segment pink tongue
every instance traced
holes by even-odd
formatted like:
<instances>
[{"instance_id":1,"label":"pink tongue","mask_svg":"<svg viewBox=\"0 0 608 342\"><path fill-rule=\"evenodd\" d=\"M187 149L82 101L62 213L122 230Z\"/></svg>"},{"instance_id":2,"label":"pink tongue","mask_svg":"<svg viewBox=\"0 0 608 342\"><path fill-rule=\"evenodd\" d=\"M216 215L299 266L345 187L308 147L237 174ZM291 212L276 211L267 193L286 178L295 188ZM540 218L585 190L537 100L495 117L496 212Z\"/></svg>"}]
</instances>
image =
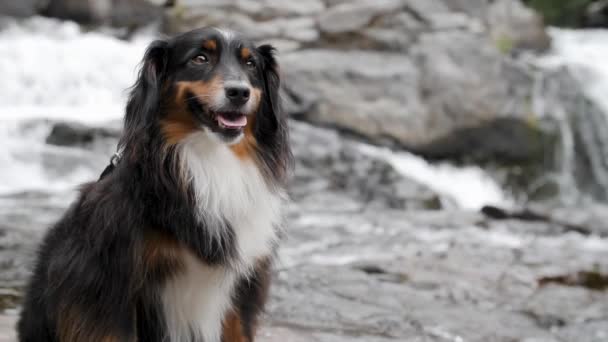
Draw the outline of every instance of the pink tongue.
<instances>
[{"instance_id":1,"label":"pink tongue","mask_svg":"<svg viewBox=\"0 0 608 342\"><path fill-rule=\"evenodd\" d=\"M238 117L235 119L229 119L221 115L218 116L218 121L223 125L230 128L240 128L245 127L247 123L247 119L246 116L242 115Z\"/></svg>"}]
</instances>

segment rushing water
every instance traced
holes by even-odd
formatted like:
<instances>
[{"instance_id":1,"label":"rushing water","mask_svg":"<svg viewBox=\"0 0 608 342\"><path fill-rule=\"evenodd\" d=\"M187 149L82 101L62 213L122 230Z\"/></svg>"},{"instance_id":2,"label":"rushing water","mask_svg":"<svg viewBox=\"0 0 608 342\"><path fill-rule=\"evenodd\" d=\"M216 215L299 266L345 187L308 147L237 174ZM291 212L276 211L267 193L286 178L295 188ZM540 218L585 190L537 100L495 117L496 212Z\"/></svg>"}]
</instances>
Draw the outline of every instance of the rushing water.
<instances>
[{"instance_id":1,"label":"rushing water","mask_svg":"<svg viewBox=\"0 0 608 342\"><path fill-rule=\"evenodd\" d=\"M4 147L0 152L0 196L28 191L65 191L97 176L111 151L94 155L91 151L73 147L52 146L44 143L55 121L75 121L93 126L106 126L121 119L125 98L125 92L134 80L136 69L147 43L154 37L153 33L142 33L127 41L118 39L109 34L97 32L85 32L76 24L34 17L24 22L6 24L0 32L0 73L3 78L0 89L0 142ZM448 198L460 208L477 209L485 204L509 204L509 198L484 171L476 167L462 168L446 165L433 165L416 156L405 153L396 153L364 146L361 150L385 159L394 165L397 170ZM555 45L554 52L543 60L543 64L550 66L566 65L577 69L576 73L587 85L588 95L608 110L608 82L608 33L601 31L577 31L551 30Z\"/></svg>"},{"instance_id":2,"label":"rushing water","mask_svg":"<svg viewBox=\"0 0 608 342\"><path fill-rule=\"evenodd\" d=\"M129 42L120 40L108 35L94 32L83 33L77 24L40 18L33 18L20 23L12 22L6 24L0 34L0 73L2 77L0 84L0 144L4 147L0 151L0 194L9 194L27 191L66 191L85 181L93 179L107 159L110 152L97 156L86 150L74 147L51 146L45 143L54 121L73 121L94 126L104 126L120 119L125 98L125 90L133 83L136 67L150 38L146 35L139 36Z\"/></svg>"},{"instance_id":3,"label":"rushing water","mask_svg":"<svg viewBox=\"0 0 608 342\"><path fill-rule=\"evenodd\" d=\"M553 28L549 30L552 40L552 52L542 60L548 65L563 66L570 68L578 79L585 85L584 90L597 104L599 104L608 116L608 30L603 29L591 30L573 30Z\"/></svg>"},{"instance_id":4,"label":"rushing water","mask_svg":"<svg viewBox=\"0 0 608 342\"><path fill-rule=\"evenodd\" d=\"M550 53L538 59L538 64L545 70L541 73L539 91L545 93L544 97L536 97L543 108L537 108L537 112L546 112L558 119L562 145L560 183L567 193L561 198L567 202L587 199L608 201L608 46L608 30L572 30L551 28L549 32L554 42ZM561 82L553 76L562 74L564 68L573 78Z\"/></svg>"}]
</instances>

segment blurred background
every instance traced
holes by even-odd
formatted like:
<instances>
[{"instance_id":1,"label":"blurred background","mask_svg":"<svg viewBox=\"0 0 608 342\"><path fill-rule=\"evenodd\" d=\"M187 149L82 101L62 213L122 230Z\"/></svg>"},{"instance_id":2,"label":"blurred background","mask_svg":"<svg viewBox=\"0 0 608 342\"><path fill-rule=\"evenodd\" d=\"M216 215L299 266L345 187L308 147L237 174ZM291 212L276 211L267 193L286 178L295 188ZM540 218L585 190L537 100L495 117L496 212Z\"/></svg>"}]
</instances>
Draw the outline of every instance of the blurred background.
<instances>
[{"instance_id":1,"label":"blurred background","mask_svg":"<svg viewBox=\"0 0 608 342\"><path fill-rule=\"evenodd\" d=\"M260 42L270 42L278 48L283 80L282 96L291 121L292 140L296 161L290 188L292 200L286 224L288 233L279 254L272 293L259 341L382 342L607 342L608 332L608 30L608 0L230 0L3 0L0 4L0 292L0 342L13 341L12 327L37 243L49 225L58 218L75 197L78 184L97 178L115 150L125 99L146 45L155 38L207 25L233 28Z\"/></svg>"}]
</instances>

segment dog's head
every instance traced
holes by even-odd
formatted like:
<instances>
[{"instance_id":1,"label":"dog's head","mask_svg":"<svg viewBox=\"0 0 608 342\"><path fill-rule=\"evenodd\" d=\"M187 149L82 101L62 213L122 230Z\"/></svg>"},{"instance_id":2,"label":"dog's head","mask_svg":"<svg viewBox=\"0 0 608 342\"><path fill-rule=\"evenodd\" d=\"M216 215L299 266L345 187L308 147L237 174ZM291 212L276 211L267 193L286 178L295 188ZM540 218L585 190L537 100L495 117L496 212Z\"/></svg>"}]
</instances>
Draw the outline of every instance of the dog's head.
<instances>
[{"instance_id":1,"label":"dog's head","mask_svg":"<svg viewBox=\"0 0 608 342\"><path fill-rule=\"evenodd\" d=\"M229 145L239 145L244 139L251 145L276 143L269 140L275 138L285 140L281 130L286 128L278 99L279 77L273 48L268 45L257 46L237 33L213 28L204 28L188 32L167 40L154 41L146 52L138 79L132 90L128 104L125 122L125 137L122 142L123 146L140 139L137 135L150 134L148 128L154 126L163 137L167 145L175 145L193 133L204 132Z\"/></svg>"}]
</instances>

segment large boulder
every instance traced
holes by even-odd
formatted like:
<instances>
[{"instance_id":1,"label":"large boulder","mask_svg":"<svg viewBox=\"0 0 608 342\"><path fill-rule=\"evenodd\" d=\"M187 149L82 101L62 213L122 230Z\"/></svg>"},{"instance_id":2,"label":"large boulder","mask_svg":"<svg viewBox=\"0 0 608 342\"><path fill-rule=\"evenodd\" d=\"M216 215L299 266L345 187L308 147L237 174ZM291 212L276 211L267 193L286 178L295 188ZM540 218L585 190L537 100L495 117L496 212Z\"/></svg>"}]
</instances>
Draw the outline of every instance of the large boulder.
<instances>
[{"instance_id":1,"label":"large boulder","mask_svg":"<svg viewBox=\"0 0 608 342\"><path fill-rule=\"evenodd\" d=\"M339 51L328 49L311 49L289 52L281 56L287 110L296 117L327 126L348 130L380 143L394 142L406 148L432 158L460 159L464 156L476 156L476 161L496 160L518 162L533 160L543 153L544 144L551 141L554 132L537 123L540 119L531 106L535 80L529 66L506 57L490 43L487 37L469 32L449 30L422 34L408 54L370 51Z\"/></svg>"},{"instance_id":2,"label":"large boulder","mask_svg":"<svg viewBox=\"0 0 608 342\"><path fill-rule=\"evenodd\" d=\"M373 139L390 138L405 144L424 139L424 123L421 119L426 112L419 96L419 72L411 60L406 56L394 53L354 51L350 52L316 49L295 52L283 55L281 60L285 81L286 92L297 97L288 103L297 103L287 107L293 114L302 113L301 117L314 122L350 130Z\"/></svg>"}]
</instances>

